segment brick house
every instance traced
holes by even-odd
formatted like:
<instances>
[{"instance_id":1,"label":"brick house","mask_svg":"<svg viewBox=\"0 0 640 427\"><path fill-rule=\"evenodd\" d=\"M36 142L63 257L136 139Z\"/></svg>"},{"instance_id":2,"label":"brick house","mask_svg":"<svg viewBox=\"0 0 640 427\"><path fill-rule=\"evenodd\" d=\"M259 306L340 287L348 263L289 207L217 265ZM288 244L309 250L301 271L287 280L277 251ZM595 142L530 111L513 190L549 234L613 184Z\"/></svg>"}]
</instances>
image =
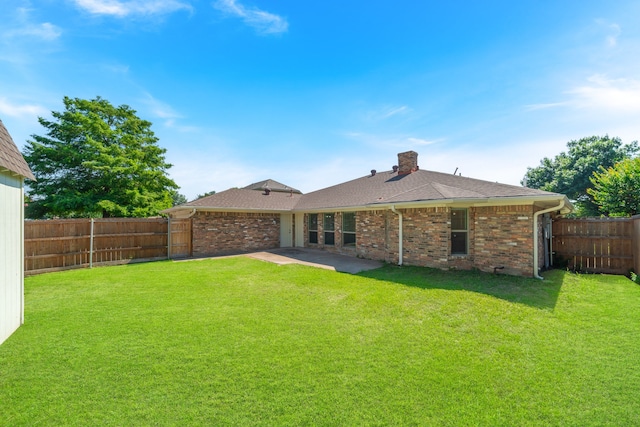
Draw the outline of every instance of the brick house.
<instances>
[{"instance_id":1,"label":"brick house","mask_svg":"<svg viewBox=\"0 0 640 427\"><path fill-rule=\"evenodd\" d=\"M24 191L24 179L34 179L33 174L2 122L0 120L0 345L24 322Z\"/></svg>"},{"instance_id":2,"label":"brick house","mask_svg":"<svg viewBox=\"0 0 640 427\"><path fill-rule=\"evenodd\" d=\"M192 217L193 243L193 256L206 256L294 246L314 248L392 263L440 268L476 269L492 272L498 267L503 273L537 277L539 269L551 266L551 243L550 227L552 216L570 212L573 208L566 196L529 188L502 184L420 169L417 162L418 153L411 151L398 154L398 164L389 171L371 173L360 178L306 194L272 180L257 183L241 189L231 189L164 211L174 218Z\"/></svg>"}]
</instances>

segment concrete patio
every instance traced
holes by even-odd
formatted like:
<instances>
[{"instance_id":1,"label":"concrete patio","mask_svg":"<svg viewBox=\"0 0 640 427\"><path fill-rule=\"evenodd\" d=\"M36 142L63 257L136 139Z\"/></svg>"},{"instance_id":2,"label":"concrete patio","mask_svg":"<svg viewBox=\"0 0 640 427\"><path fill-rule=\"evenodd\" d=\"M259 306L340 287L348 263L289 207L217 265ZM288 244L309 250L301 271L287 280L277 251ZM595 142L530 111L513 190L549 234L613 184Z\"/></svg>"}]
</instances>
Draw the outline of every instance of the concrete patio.
<instances>
[{"instance_id":1,"label":"concrete patio","mask_svg":"<svg viewBox=\"0 0 640 427\"><path fill-rule=\"evenodd\" d=\"M383 263L379 261L363 259L339 254L332 253L317 249L303 248L279 248L271 250L246 254L244 256L253 258L282 265L289 264L299 264L353 274L382 267Z\"/></svg>"}]
</instances>

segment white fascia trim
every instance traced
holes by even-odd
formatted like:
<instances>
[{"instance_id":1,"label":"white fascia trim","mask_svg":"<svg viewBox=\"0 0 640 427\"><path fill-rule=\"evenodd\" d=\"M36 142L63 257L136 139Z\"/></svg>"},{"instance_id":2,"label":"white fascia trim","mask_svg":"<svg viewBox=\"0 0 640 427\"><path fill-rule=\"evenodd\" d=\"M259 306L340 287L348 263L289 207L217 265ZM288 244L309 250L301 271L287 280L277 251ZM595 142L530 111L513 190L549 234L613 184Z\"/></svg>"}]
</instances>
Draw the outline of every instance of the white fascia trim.
<instances>
[{"instance_id":1,"label":"white fascia trim","mask_svg":"<svg viewBox=\"0 0 640 427\"><path fill-rule=\"evenodd\" d=\"M441 200L428 203L415 202L395 203L396 208L403 208L428 207L430 206L465 207L500 206L517 205L533 205L541 203L548 203L556 206L562 199L565 203L566 211L569 212L574 209L566 196L560 195L549 196L545 195L543 196L530 196L524 197L520 196L514 197L478 198L454 199Z\"/></svg>"},{"instance_id":2,"label":"white fascia trim","mask_svg":"<svg viewBox=\"0 0 640 427\"><path fill-rule=\"evenodd\" d=\"M550 196L544 195L543 196L480 198L450 199L444 199L423 201L391 203L380 203L364 205L344 206L299 209L295 208L289 209L266 209L244 208L228 208L193 206L183 206L170 208L160 212L167 214L186 210L190 211L194 209L198 211L217 212L240 212L263 213L321 213L367 211L390 210L393 206L397 209L403 209L437 207L448 207L455 206L466 207L489 206L522 205L530 205L547 202L547 203L558 204L560 200L564 200L565 206L563 213L567 213L573 210L573 206L565 196L554 195Z\"/></svg>"}]
</instances>

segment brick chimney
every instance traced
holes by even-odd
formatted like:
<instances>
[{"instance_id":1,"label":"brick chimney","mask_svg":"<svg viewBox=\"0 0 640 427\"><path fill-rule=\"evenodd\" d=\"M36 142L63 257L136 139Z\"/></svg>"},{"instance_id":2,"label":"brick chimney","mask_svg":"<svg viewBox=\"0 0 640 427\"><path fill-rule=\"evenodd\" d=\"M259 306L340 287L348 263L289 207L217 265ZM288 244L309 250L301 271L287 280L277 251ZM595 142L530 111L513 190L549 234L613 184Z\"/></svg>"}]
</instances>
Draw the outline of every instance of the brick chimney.
<instances>
[{"instance_id":1,"label":"brick chimney","mask_svg":"<svg viewBox=\"0 0 640 427\"><path fill-rule=\"evenodd\" d=\"M398 171L398 175L402 175L409 174L418 170L418 166L417 161L418 153L411 151L406 152L398 154L398 163L399 167Z\"/></svg>"}]
</instances>

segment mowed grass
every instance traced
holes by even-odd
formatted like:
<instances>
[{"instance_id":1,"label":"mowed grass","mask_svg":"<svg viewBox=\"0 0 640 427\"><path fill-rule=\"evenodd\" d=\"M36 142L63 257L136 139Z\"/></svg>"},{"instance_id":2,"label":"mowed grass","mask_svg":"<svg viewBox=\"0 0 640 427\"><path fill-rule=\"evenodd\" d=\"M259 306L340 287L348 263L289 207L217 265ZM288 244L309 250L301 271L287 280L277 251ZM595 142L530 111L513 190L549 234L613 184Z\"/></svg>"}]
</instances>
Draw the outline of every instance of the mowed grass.
<instances>
[{"instance_id":1,"label":"mowed grass","mask_svg":"<svg viewBox=\"0 0 640 427\"><path fill-rule=\"evenodd\" d=\"M280 266L242 257L188 262L161 262L47 274L26 278L26 323L0 347L0 425L240 425L263 426L286 425L444 425L563 426L640 425L640 286L621 276L581 276L559 271L547 272L545 281L469 272L444 272L429 269L388 266L356 276L296 265Z\"/></svg>"}]
</instances>

